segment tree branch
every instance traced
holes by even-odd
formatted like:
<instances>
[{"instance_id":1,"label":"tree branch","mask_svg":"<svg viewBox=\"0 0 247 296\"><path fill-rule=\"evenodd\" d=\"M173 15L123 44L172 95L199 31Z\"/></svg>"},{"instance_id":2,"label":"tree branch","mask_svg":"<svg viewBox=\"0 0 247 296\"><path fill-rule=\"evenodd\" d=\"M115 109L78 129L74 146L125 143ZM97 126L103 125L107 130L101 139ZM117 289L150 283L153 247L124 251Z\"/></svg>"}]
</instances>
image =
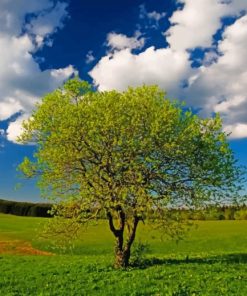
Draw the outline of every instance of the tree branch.
<instances>
[{"instance_id":1,"label":"tree branch","mask_svg":"<svg viewBox=\"0 0 247 296\"><path fill-rule=\"evenodd\" d=\"M118 232L114 225L113 220L112 214L108 211L107 214L107 216L109 224L110 229L116 238L118 236Z\"/></svg>"},{"instance_id":2,"label":"tree branch","mask_svg":"<svg viewBox=\"0 0 247 296\"><path fill-rule=\"evenodd\" d=\"M135 237L138 224L138 223L140 219L138 216L134 216L134 218L133 227L127 242L126 243L125 251L129 251L133 242L134 242Z\"/></svg>"}]
</instances>

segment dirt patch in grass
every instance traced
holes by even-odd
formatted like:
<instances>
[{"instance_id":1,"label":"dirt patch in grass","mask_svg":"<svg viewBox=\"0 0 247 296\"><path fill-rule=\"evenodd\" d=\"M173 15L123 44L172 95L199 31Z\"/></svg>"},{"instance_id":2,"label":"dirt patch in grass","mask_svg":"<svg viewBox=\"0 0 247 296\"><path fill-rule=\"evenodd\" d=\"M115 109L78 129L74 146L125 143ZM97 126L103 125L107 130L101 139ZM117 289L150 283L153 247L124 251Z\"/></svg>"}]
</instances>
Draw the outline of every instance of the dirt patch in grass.
<instances>
[{"instance_id":1,"label":"dirt patch in grass","mask_svg":"<svg viewBox=\"0 0 247 296\"><path fill-rule=\"evenodd\" d=\"M12 240L10 241L0 241L0 254L19 255L38 255L49 256L54 255L53 253L39 250L32 247L31 243L23 241L16 240Z\"/></svg>"}]
</instances>

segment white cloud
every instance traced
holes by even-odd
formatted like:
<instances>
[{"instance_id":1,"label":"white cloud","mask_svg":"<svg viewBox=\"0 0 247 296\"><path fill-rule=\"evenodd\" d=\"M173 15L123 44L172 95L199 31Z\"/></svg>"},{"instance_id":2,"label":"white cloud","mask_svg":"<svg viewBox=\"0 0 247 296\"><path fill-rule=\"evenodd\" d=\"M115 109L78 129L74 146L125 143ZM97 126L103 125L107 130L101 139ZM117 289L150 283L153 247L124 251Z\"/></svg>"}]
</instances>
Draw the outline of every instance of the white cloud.
<instances>
[{"instance_id":1,"label":"white cloud","mask_svg":"<svg viewBox=\"0 0 247 296\"><path fill-rule=\"evenodd\" d=\"M212 46L213 36L221 26L221 21L223 17L230 16L239 16L243 11L247 10L247 0L230 0L232 1L224 0L180 0L179 2L184 4L184 8L175 12L170 19L171 24L173 24L168 31L164 34L167 38L167 40L171 47L176 50L181 50L192 49L196 47L208 47Z\"/></svg>"},{"instance_id":2,"label":"white cloud","mask_svg":"<svg viewBox=\"0 0 247 296\"><path fill-rule=\"evenodd\" d=\"M120 50L128 48L131 49L140 49L144 46L145 42L145 40L142 36L140 39L140 33L138 30L133 37L129 37L123 34L118 34L113 32L108 34L107 37L107 46L111 48L113 50Z\"/></svg>"},{"instance_id":3,"label":"white cloud","mask_svg":"<svg viewBox=\"0 0 247 296\"><path fill-rule=\"evenodd\" d=\"M247 136L247 124L235 123L237 124L231 125L226 125L224 129L225 132L231 135L228 137L231 139L235 139L246 138Z\"/></svg>"},{"instance_id":4,"label":"white cloud","mask_svg":"<svg viewBox=\"0 0 247 296\"><path fill-rule=\"evenodd\" d=\"M59 29L62 29L64 25L64 21L67 17L68 15L66 10L68 5L65 3L61 2L57 2L57 4L53 7L47 10L45 10L38 14L37 16L32 18L30 22L26 24L25 29L29 32L27 33L34 34L36 37L36 42L40 48L43 43L44 39L48 37ZM48 46L50 41L48 38Z\"/></svg>"},{"instance_id":5,"label":"white cloud","mask_svg":"<svg viewBox=\"0 0 247 296\"><path fill-rule=\"evenodd\" d=\"M62 2L58 2L54 7L52 0L44 0L40 1L32 0L27 1L23 0L9 0L0 2L0 102L0 120L6 120L19 111L23 113L22 117L16 119L16 123L12 122L7 130L7 136L9 140L13 141L20 130L19 125L23 117L29 114L40 97L56 88L73 73L75 73L75 69L70 65L62 69L53 69L42 71L34 58L32 54L50 40L51 34L63 26L63 22L67 15L66 9L67 5ZM29 24L25 23L25 18L27 14L33 14Z\"/></svg>"},{"instance_id":6,"label":"white cloud","mask_svg":"<svg viewBox=\"0 0 247 296\"><path fill-rule=\"evenodd\" d=\"M175 12L170 19L170 22L173 24L167 32L165 32L165 36L167 36L167 40L171 47L176 50L184 50L193 48L198 47L210 47L212 43L212 37L213 35L221 25L221 17L228 13L228 5L216 0L185 0L180 2L184 3L184 8Z\"/></svg>"},{"instance_id":7,"label":"white cloud","mask_svg":"<svg viewBox=\"0 0 247 296\"><path fill-rule=\"evenodd\" d=\"M6 135L8 140L16 143L18 137L22 132L23 131L22 126L22 122L27 119L31 115L27 113L20 116L14 121L10 122L10 123L6 131Z\"/></svg>"},{"instance_id":8,"label":"white cloud","mask_svg":"<svg viewBox=\"0 0 247 296\"><path fill-rule=\"evenodd\" d=\"M22 110L23 107L22 107L21 103L14 98L6 98L5 101L0 102L0 120L5 120L9 118L12 115Z\"/></svg>"},{"instance_id":9,"label":"white cloud","mask_svg":"<svg viewBox=\"0 0 247 296\"><path fill-rule=\"evenodd\" d=\"M223 34L223 40L219 42L218 49L220 53L216 62L207 67L202 66L198 71L197 77L188 90L186 94L190 103L197 106L202 107L208 112L220 112L224 119L225 125L234 127L234 129L247 123L247 59L246 55L247 41L247 16L243 16L237 20L234 24L228 27ZM235 133L234 132L232 136L233 138Z\"/></svg>"},{"instance_id":10,"label":"white cloud","mask_svg":"<svg viewBox=\"0 0 247 296\"><path fill-rule=\"evenodd\" d=\"M53 2L50 0L41 0L43 1L31 0L28 1L24 0L2 0L0 3L0 29L1 35L4 34L13 36L17 36L21 34L24 23L25 17L28 14L38 14L43 11L50 10L53 6Z\"/></svg>"},{"instance_id":11,"label":"white cloud","mask_svg":"<svg viewBox=\"0 0 247 296\"><path fill-rule=\"evenodd\" d=\"M143 84L157 84L161 87L175 94L180 81L186 78L188 74L189 69L188 53L179 53L173 52L170 48L156 49L154 47L150 47L140 54L132 54L130 49L125 49L113 53L103 57L90 73L89 73L93 79L95 84L98 85L100 90L116 89L123 90L130 86L135 86Z\"/></svg>"},{"instance_id":12,"label":"white cloud","mask_svg":"<svg viewBox=\"0 0 247 296\"><path fill-rule=\"evenodd\" d=\"M70 65L69 66L65 68L55 69L51 70L50 73L51 77L52 77L56 80L60 81L61 83L73 74L77 74L77 71L75 71L74 67Z\"/></svg>"},{"instance_id":13,"label":"white cloud","mask_svg":"<svg viewBox=\"0 0 247 296\"><path fill-rule=\"evenodd\" d=\"M118 51L107 53L89 73L100 90L116 89L123 90L130 86L134 86L142 84L157 84L168 92L168 96L185 99L190 106L201 108L201 114L209 115L213 112L220 112L223 118L226 131L233 130L231 138L247 137L246 129L247 123L247 57L246 53L247 43L247 0L239 0L226 1L218 0L180 0L184 5L181 9L174 12L170 20L173 25L165 33L169 46L165 48L156 49L152 46L137 54L132 53L131 46L119 46ZM207 51L202 61L202 66L198 68L192 68L190 51L198 47ZM222 19L230 16L237 19L232 25L223 27ZM215 44L213 37L219 29L223 30L222 40ZM148 18L145 6L141 6L140 18Z\"/></svg>"},{"instance_id":14,"label":"white cloud","mask_svg":"<svg viewBox=\"0 0 247 296\"><path fill-rule=\"evenodd\" d=\"M244 102L245 102L245 97L243 96L238 96L234 97L230 100L220 102L215 106L214 110L217 112L225 113L229 111L230 111L231 108L237 107Z\"/></svg>"}]
</instances>

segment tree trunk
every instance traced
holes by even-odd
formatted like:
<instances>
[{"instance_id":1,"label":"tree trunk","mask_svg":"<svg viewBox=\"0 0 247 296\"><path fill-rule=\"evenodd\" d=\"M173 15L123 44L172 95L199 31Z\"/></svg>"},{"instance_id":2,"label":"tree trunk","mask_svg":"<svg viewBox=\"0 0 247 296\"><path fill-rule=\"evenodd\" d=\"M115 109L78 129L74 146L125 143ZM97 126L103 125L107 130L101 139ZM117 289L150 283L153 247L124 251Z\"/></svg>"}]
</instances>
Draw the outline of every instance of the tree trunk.
<instances>
[{"instance_id":1,"label":"tree trunk","mask_svg":"<svg viewBox=\"0 0 247 296\"><path fill-rule=\"evenodd\" d=\"M131 254L131 247L134 241L138 224L139 220L140 219L136 216L135 215L133 223L133 227L128 238L126 242L125 247L123 247L123 241L118 239L117 238L117 243L115 251L115 267L118 268L127 268L125 267L129 266L129 262Z\"/></svg>"},{"instance_id":2,"label":"tree trunk","mask_svg":"<svg viewBox=\"0 0 247 296\"><path fill-rule=\"evenodd\" d=\"M117 268L125 268L129 266L130 252L130 250L126 251L127 250L121 251L119 250L115 252L115 262L114 266Z\"/></svg>"},{"instance_id":3,"label":"tree trunk","mask_svg":"<svg viewBox=\"0 0 247 296\"><path fill-rule=\"evenodd\" d=\"M139 217L135 216L134 217L133 221L133 225L128 238L125 245L124 244L124 238L125 218L125 214L120 206L116 208L119 215L119 218L120 226L118 229L114 226L112 213L108 212L107 215L110 229L114 235L116 239L115 256L115 262L114 266L117 268L126 268L129 264L130 257L131 253L131 247L134 241L137 227L139 221Z\"/></svg>"}]
</instances>

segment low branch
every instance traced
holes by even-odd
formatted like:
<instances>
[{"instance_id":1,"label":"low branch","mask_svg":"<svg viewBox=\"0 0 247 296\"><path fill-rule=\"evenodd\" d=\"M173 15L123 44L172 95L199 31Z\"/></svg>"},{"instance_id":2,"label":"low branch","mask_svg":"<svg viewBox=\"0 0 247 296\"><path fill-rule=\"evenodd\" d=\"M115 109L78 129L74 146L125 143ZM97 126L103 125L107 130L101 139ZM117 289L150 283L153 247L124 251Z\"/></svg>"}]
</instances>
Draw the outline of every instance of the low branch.
<instances>
[{"instance_id":1,"label":"low branch","mask_svg":"<svg viewBox=\"0 0 247 296\"><path fill-rule=\"evenodd\" d=\"M107 216L109 224L110 229L116 238L118 236L118 232L114 225L113 220L112 214L108 211L107 214Z\"/></svg>"},{"instance_id":2,"label":"low branch","mask_svg":"<svg viewBox=\"0 0 247 296\"><path fill-rule=\"evenodd\" d=\"M138 221L139 223L140 219L138 216L134 216L134 218L133 227L127 242L126 245L125 249L126 251L130 250L131 246L133 243L135 238L137 226L138 226Z\"/></svg>"}]
</instances>

